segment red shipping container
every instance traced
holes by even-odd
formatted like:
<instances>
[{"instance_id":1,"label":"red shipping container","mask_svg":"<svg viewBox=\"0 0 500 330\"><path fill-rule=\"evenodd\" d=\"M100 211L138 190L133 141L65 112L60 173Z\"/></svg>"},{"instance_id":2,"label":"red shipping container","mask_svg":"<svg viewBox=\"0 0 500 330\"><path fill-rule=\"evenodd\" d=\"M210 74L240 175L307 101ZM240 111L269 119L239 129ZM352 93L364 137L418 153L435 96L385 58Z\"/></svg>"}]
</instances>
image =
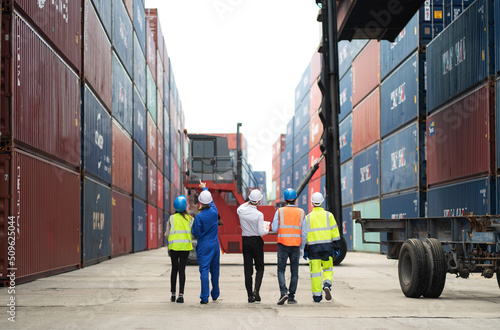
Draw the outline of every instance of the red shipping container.
<instances>
[{"instance_id":1,"label":"red shipping container","mask_svg":"<svg viewBox=\"0 0 500 330\"><path fill-rule=\"evenodd\" d=\"M121 193L117 191L112 191L112 230L111 234L112 244L112 257L130 253L132 252L133 213L132 206L132 197Z\"/></svg>"},{"instance_id":2,"label":"red shipping container","mask_svg":"<svg viewBox=\"0 0 500 330\"><path fill-rule=\"evenodd\" d=\"M111 114L112 105L112 57L111 44L101 23L90 1L91 0L85 0L84 35L84 44L83 61L84 77L87 82L92 88Z\"/></svg>"},{"instance_id":3,"label":"red shipping container","mask_svg":"<svg viewBox=\"0 0 500 330\"><path fill-rule=\"evenodd\" d=\"M276 142L273 143L272 150L272 158L273 160L280 157L282 152L285 150L286 144L286 135L284 134L280 134L280 135L276 141Z\"/></svg>"},{"instance_id":4,"label":"red shipping container","mask_svg":"<svg viewBox=\"0 0 500 330\"><path fill-rule=\"evenodd\" d=\"M164 70L166 77L166 81L169 85L170 79L170 62L167 50L166 45L164 42L164 46L163 55L164 53L163 64Z\"/></svg>"},{"instance_id":5,"label":"red shipping container","mask_svg":"<svg viewBox=\"0 0 500 330\"><path fill-rule=\"evenodd\" d=\"M180 169L177 163L175 161L174 163L174 176L173 181L171 177L171 179L175 189L180 190L181 188L181 183L182 185L180 178Z\"/></svg>"},{"instance_id":6,"label":"red shipping container","mask_svg":"<svg viewBox=\"0 0 500 330\"><path fill-rule=\"evenodd\" d=\"M159 135L163 136L164 126L164 111L163 102L161 98L160 97L160 91L161 90L157 89L157 127L159 131Z\"/></svg>"},{"instance_id":7,"label":"red shipping container","mask_svg":"<svg viewBox=\"0 0 500 330\"><path fill-rule=\"evenodd\" d=\"M152 159L148 159L148 182L147 186L148 192L147 200L149 204L151 204L156 207L158 198L158 194L157 189L158 189L157 182L157 169L156 167L151 160Z\"/></svg>"},{"instance_id":8,"label":"red shipping container","mask_svg":"<svg viewBox=\"0 0 500 330\"><path fill-rule=\"evenodd\" d=\"M309 160L310 167L314 166L318 161L321 157L322 154L320 148L319 144L318 144L310 150L309 156L310 162ZM316 179L326 172L325 160L323 159L321 163L320 162L320 167L311 178L311 181Z\"/></svg>"},{"instance_id":9,"label":"red shipping container","mask_svg":"<svg viewBox=\"0 0 500 330\"><path fill-rule=\"evenodd\" d=\"M164 144L163 139L158 130L157 135L157 166L159 170L159 171L163 173L164 169L163 170L164 160Z\"/></svg>"},{"instance_id":10,"label":"red shipping container","mask_svg":"<svg viewBox=\"0 0 500 330\"><path fill-rule=\"evenodd\" d=\"M124 3L132 22L134 21L133 18L133 10L134 12L133 4L133 0L123 0Z\"/></svg>"},{"instance_id":11,"label":"red shipping container","mask_svg":"<svg viewBox=\"0 0 500 330\"><path fill-rule=\"evenodd\" d=\"M322 100L322 94L318 86L317 82L314 82L311 87L310 92L310 115L311 117L315 115L318 111L321 106Z\"/></svg>"},{"instance_id":12,"label":"red shipping container","mask_svg":"<svg viewBox=\"0 0 500 330\"><path fill-rule=\"evenodd\" d=\"M112 129L112 185L128 193L132 194L133 190L133 158L132 154L133 146L132 139L128 135L115 120L113 120Z\"/></svg>"},{"instance_id":13,"label":"red shipping container","mask_svg":"<svg viewBox=\"0 0 500 330\"><path fill-rule=\"evenodd\" d=\"M70 270L79 268L80 262L80 227L81 223L80 212L80 177L78 173L24 152L15 149L10 153L0 154L0 170L2 178L0 185L0 204L2 217L0 223L0 278L5 281L10 273L9 268L16 268L15 273L16 284ZM15 246L15 255L9 254L8 246ZM8 256L16 258L9 263Z\"/></svg>"},{"instance_id":14,"label":"red shipping container","mask_svg":"<svg viewBox=\"0 0 500 330\"><path fill-rule=\"evenodd\" d=\"M280 200L281 198L281 185L280 180L277 180L273 183L276 185L276 199Z\"/></svg>"},{"instance_id":15,"label":"red shipping container","mask_svg":"<svg viewBox=\"0 0 500 330\"><path fill-rule=\"evenodd\" d=\"M164 83L163 79L164 75L163 70L164 72L163 64L160 58L160 54L158 50L157 55L157 83L158 93L159 91L158 98L157 96L159 106L158 109L163 109L164 89Z\"/></svg>"},{"instance_id":16,"label":"red shipping container","mask_svg":"<svg viewBox=\"0 0 500 330\"><path fill-rule=\"evenodd\" d=\"M222 137L226 137L228 144L228 149L231 150L236 150L237 148L237 134L235 133L215 134L206 133L208 134L206 135L210 135ZM240 134L240 140L241 148L244 152L247 148L247 142L245 138L241 132Z\"/></svg>"},{"instance_id":17,"label":"red shipping container","mask_svg":"<svg viewBox=\"0 0 500 330\"><path fill-rule=\"evenodd\" d=\"M80 141L81 137L80 116L80 106L81 92L80 79L34 32L17 14L11 23L4 14L2 23L2 27L5 37L1 40L2 61L1 122L0 131L3 139L12 139L26 145L31 149L35 149L75 166L80 166ZM12 27L11 35L16 37L10 38L7 30ZM13 52L12 56L8 55L9 49ZM16 72L9 72L12 68Z\"/></svg>"},{"instance_id":18,"label":"red shipping container","mask_svg":"<svg viewBox=\"0 0 500 330\"><path fill-rule=\"evenodd\" d=\"M365 47L358 56L352 63L352 92L353 108L380 84L380 43L375 40L371 40Z\"/></svg>"},{"instance_id":19,"label":"red shipping container","mask_svg":"<svg viewBox=\"0 0 500 330\"><path fill-rule=\"evenodd\" d=\"M163 192L164 194L163 186L164 182L163 181L163 176L159 169L157 171L157 193L158 191L157 200L157 205L158 209L162 211L164 206L164 197ZM164 212L159 212L162 213Z\"/></svg>"},{"instance_id":20,"label":"red shipping container","mask_svg":"<svg viewBox=\"0 0 500 330\"><path fill-rule=\"evenodd\" d=\"M352 137L353 154L355 154L364 148L370 145L374 142L380 139L380 97L379 88L374 91L353 110L352 115L353 128Z\"/></svg>"},{"instance_id":21,"label":"red shipping container","mask_svg":"<svg viewBox=\"0 0 500 330\"><path fill-rule=\"evenodd\" d=\"M163 210L162 212L159 208L158 210L157 219L157 247L159 248L163 246L164 229L163 226Z\"/></svg>"},{"instance_id":22,"label":"red shipping container","mask_svg":"<svg viewBox=\"0 0 500 330\"><path fill-rule=\"evenodd\" d=\"M150 69L152 75L155 82L156 84L156 76L157 72L156 67L156 44L154 40L154 35L152 30L148 19L146 19L146 61ZM146 9L147 13L148 9Z\"/></svg>"},{"instance_id":23,"label":"red shipping container","mask_svg":"<svg viewBox=\"0 0 500 330\"><path fill-rule=\"evenodd\" d=\"M157 164L157 153L158 155L157 146L157 129L155 124L150 113L148 111L147 116L147 146L148 150L147 154L152 160L154 164Z\"/></svg>"},{"instance_id":24,"label":"red shipping container","mask_svg":"<svg viewBox=\"0 0 500 330\"><path fill-rule=\"evenodd\" d=\"M279 156L272 161L272 180L276 180L281 175L280 170L281 159Z\"/></svg>"},{"instance_id":25,"label":"red shipping container","mask_svg":"<svg viewBox=\"0 0 500 330\"><path fill-rule=\"evenodd\" d=\"M313 193L318 192L322 193L321 190L321 179L319 176L318 178L309 182L309 199L311 198ZM309 203L309 212L313 212L312 211L314 207L310 201Z\"/></svg>"},{"instance_id":26,"label":"red shipping container","mask_svg":"<svg viewBox=\"0 0 500 330\"><path fill-rule=\"evenodd\" d=\"M152 205L148 203L147 206L147 228L146 233L147 237L146 244L146 249L149 250L156 248L157 248L158 244L157 233L157 208Z\"/></svg>"},{"instance_id":27,"label":"red shipping container","mask_svg":"<svg viewBox=\"0 0 500 330\"><path fill-rule=\"evenodd\" d=\"M310 149L311 149L319 143L323 134L323 125L318 115L318 113L317 113L311 117L309 124L309 141Z\"/></svg>"},{"instance_id":28,"label":"red shipping container","mask_svg":"<svg viewBox=\"0 0 500 330\"><path fill-rule=\"evenodd\" d=\"M53 44L58 53L66 60L70 63L73 68L79 73L81 69L81 58L82 54L81 50L82 26L82 1L65 1L64 7L60 1L44 1L22 0L15 0L15 8L21 9L43 34L51 45ZM26 16L15 12L16 20L20 17L16 15ZM18 39L20 35L16 35Z\"/></svg>"},{"instance_id":29,"label":"red shipping container","mask_svg":"<svg viewBox=\"0 0 500 330\"><path fill-rule=\"evenodd\" d=\"M495 167L492 154L494 138L491 132L495 124L490 121L494 116L494 100L492 87L485 85L477 89L445 106L439 111L429 116L427 120L427 174L428 186L477 175L481 173L487 173Z\"/></svg>"},{"instance_id":30,"label":"red shipping container","mask_svg":"<svg viewBox=\"0 0 500 330\"><path fill-rule=\"evenodd\" d=\"M160 54L160 58L163 62L165 54L164 52L165 46L164 39L162 31L160 22L158 18L158 9L146 9L145 11L146 17L147 22L148 20L153 34L153 39L155 43Z\"/></svg>"},{"instance_id":31,"label":"red shipping container","mask_svg":"<svg viewBox=\"0 0 500 330\"><path fill-rule=\"evenodd\" d=\"M319 77L321 73L322 69L322 54L315 51L311 59L310 68L311 76L311 80L310 78L311 85L316 84L317 86L317 80Z\"/></svg>"}]
</instances>

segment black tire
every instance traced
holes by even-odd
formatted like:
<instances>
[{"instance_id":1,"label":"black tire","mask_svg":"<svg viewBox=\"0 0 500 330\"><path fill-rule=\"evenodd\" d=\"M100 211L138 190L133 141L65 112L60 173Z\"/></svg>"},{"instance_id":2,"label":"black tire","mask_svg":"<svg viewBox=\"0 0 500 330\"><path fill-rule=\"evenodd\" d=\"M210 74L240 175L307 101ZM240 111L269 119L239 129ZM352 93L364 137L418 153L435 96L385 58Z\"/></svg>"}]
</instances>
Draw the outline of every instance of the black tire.
<instances>
[{"instance_id":1,"label":"black tire","mask_svg":"<svg viewBox=\"0 0 500 330\"><path fill-rule=\"evenodd\" d=\"M500 289L500 269L498 269L496 273L497 283Z\"/></svg>"},{"instance_id":2,"label":"black tire","mask_svg":"<svg viewBox=\"0 0 500 330\"><path fill-rule=\"evenodd\" d=\"M346 241L343 236L341 236L340 245L340 253L338 257L333 259L333 264L335 265L339 265L344 259L346 255L347 251L347 245Z\"/></svg>"},{"instance_id":3,"label":"black tire","mask_svg":"<svg viewBox=\"0 0 500 330\"><path fill-rule=\"evenodd\" d=\"M427 279L428 273L427 268L427 261L425 249L423 243L418 239L411 238L405 241L401 248L399 256L398 271L399 280L401 288L406 297L417 298L421 296L425 291L427 287Z\"/></svg>"},{"instance_id":4,"label":"black tire","mask_svg":"<svg viewBox=\"0 0 500 330\"><path fill-rule=\"evenodd\" d=\"M446 279L447 268L447 264L444 251L440 242L440 241L434 238L429 238L424 240L424 246L427 254L428 266L428 280L427 287L423 295L424 297L431 298L438 298L441 294L444 288Z\"/></svg>"}]
</instances>

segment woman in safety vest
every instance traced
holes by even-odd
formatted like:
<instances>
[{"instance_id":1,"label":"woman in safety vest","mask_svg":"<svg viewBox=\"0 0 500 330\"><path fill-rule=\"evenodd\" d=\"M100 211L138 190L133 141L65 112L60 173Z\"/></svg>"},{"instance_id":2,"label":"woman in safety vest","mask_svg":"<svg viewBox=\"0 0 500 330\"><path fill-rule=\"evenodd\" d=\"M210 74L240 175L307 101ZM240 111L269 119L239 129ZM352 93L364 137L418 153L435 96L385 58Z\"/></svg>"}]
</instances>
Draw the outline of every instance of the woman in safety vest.
<instances>
[{"instance_id":1,"label":"woman in safety vest","mask_svg":"<svg viewBox=\"0 0 500 330\"><path fill-rule=\"evenodd\" d=\"M172 265L171 274L171 302L183 303L184 301L183 297L185 282L185 269L189 253L193 248L191 235L192 217L186 212L187 202L185 195L179 195L174 201L175 214L170 216L167 226L165 236L168 237L168 247ZM176 286L177 272L179 275L179 295L176 301Z\"/></svg>"}]
</instances>

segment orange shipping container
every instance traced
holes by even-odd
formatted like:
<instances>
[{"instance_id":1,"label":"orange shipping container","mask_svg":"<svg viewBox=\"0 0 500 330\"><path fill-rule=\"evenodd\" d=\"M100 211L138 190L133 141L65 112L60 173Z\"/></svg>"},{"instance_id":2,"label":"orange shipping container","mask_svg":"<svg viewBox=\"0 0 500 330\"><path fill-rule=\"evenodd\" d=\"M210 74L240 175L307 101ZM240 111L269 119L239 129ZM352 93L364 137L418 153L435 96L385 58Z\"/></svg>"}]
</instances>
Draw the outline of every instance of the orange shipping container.
<instances>
[{"instance_id":1,"label":"orange shipping container","mask_svg":"<svg viewBox=\"0 0 500 330\"><path fill-rule=\"evenodd\" d=\"M355 154L364 148L370 145L374 142L380 139L380 98L379 87L353 110L353 135L352 133L353 154Z\"/></svg>"},{"instance_id":2,"label":"orange shipping container","mask_svg":"<svg viewBox=\"0 0 500 330\"><path fill-rule=\"evenodd\" d=\"M112 129L112 185L128 193L132 194L133 182L133 172L132 151L133 147L132 140L118 124L113 120Z\"/></svg>"},{"instance_id":3,"label":"orange shipping container","mask_svg":"<svg viewBox=\"0 0 500 330\"><path fill-rule=\"evenodd\" d=\"M352 92L353 108L380 84L380 43L375 40L371 40L368 44L361 52L352 64Z\"/></svg>"}]
</instances>

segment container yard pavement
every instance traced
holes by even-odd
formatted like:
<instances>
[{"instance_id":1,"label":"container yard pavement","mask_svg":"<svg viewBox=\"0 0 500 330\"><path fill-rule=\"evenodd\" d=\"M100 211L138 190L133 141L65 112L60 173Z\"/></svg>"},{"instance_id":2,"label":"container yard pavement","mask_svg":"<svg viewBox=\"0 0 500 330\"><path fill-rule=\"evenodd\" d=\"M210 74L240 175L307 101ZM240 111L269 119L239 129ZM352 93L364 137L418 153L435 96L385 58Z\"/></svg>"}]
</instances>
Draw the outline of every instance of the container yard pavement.
<instances>
[{"instance_id":1,"label":"container yard pavement","mask_svg":"<svg viewBox=\"0 0 500 330\"><path fill-rule=\"evenodd\" d=\"M266 266L261 293L262 302L248 304L244 285L242 255L234 254L221 256L221 298L204 306L199 303L200 284L198 266L187 266L185 304L170 303L170 263L166 248L160 249L123 256L78 270L15 286L15 295L9 294L9 288L1 288L1 311L0 328L29 329L272 329L309 329L313 327L375 328L384 329L423 328L497 328L500 321L500 291L495 278L487 280L478 275L474 275L466 281L449 274L444 291L439 299L407 299L400 290L397 272L397 261L387 259L382 254L348 253L343 263L334 269L333 302L312 303L307 262L301 259L297 297L298 305L276 305L279 294L276 270L276 253L265 253ZM15 296L15 323L8 320L10 308L6 304Z\"/></svg>"}]
</instances>

